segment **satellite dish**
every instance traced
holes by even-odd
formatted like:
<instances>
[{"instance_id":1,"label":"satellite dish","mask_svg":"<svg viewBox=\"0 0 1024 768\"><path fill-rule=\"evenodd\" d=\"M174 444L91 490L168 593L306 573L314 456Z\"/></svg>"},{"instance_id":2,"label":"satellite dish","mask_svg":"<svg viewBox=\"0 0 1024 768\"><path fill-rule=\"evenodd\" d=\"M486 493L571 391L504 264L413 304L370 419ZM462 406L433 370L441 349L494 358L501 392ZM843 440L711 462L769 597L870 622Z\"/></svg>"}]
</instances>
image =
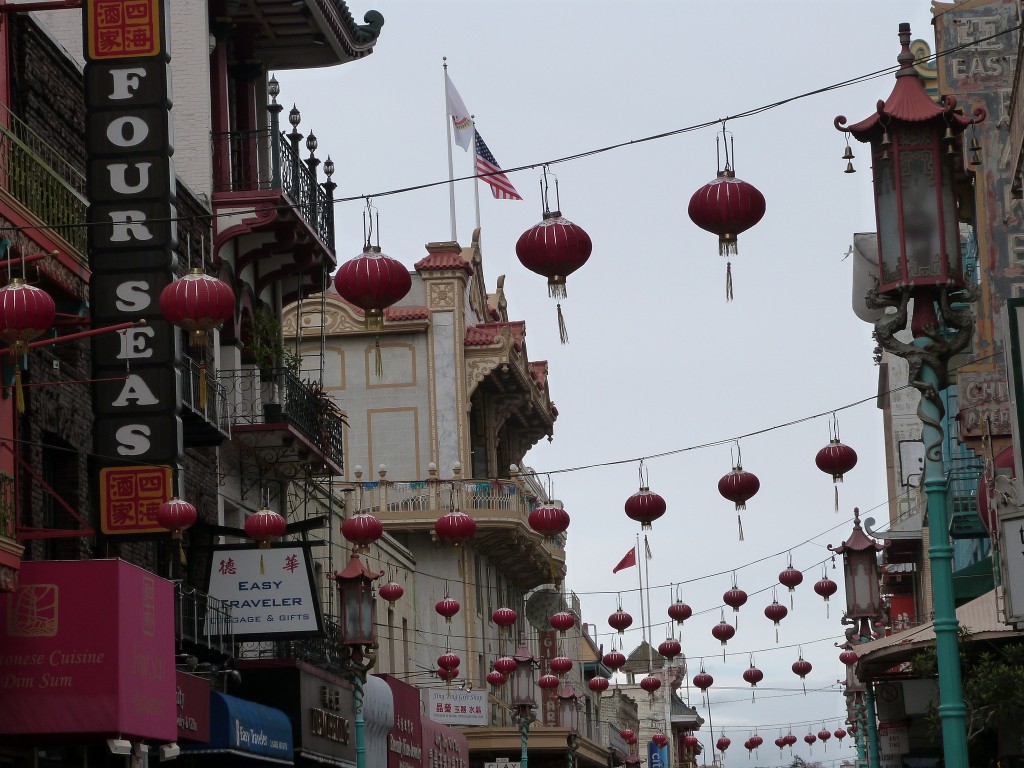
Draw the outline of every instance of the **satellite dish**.
<instances>
[{"instance_id":1,"label":"satellite dish","mask_svg":"<svg viewBox=\"0 0 1024 768\"><path fill-rule=\"evenodd\" d=\"M535 592L527 599L525 611L526 618L532 627L540 631L551 630L550 617L559 612L567 610L567 605L561 593L553 589L543 589Z\"/></svg>"}]
</instances>

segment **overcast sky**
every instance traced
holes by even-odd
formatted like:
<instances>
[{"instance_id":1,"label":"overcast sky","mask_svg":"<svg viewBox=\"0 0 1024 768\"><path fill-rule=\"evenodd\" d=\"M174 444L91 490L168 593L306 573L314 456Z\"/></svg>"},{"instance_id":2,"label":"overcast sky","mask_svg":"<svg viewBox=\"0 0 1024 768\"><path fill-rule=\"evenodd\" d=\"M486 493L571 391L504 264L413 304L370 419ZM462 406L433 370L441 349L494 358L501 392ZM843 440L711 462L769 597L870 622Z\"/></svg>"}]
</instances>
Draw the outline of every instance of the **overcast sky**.
<instances>
[{"instance_id":1,"label":"overcast sky","mask_svg":"<svg viewBox=\"0 0 1024 768\"><path fill-rule=\"evenodd\" d=\"M571 516L568 582L608 651L617 593L637 621L625 637L626 653L641 641L637 567L612 575L611 569L633 544L640 526L624 516L623 503L638 487L638 458L680 451L645 463L652 489L666 498L669 510L651 531L649 573L654 645L665 639L673 584L695 612L680 636L694 675L703 661L716 680L711 699L714 736L699 734L708 747L723 731L734 741L727 762L747 761L742 742L757 728L765 742L756 765L785 764L771 742L792 723L794 735L836 727L846 714L836 681L844 672L837 658L843 600L841 563L827 574L841 585L829 611L812 589L830 552L850 532L853 507L885 520L887 496L871 329L852 314L849 249L854 232L875 230L868 164L862 146L854 145L856 174L844 174L844 137L832 126L836 114L862 120L893 87L889 76L816 95L726 124L735 141L736 173L764 193L768 210L760 225L741 235L733 267L735 299L725 301L725 261L717 253L717 238L692 224L685 213L691 194L716 175L716 126L551 166L560 181L561 212L588 232L595 246L589 263L569 278L565 314L571 341L560 346L554 306L543 278L525 270L514 255L517 237L542 218L537 169L511 175L525 201L495 201L485 187L480 191L485 275L490 290L503 273L511 318L527 321L529 357L550 362L550 390L559 411L553 442L536 445L527 462L549 480ZM450 240L448 191L444 186L386 197L380 193L447 178L442 56L448 56L449 73L499 163L505 168L538 163L727 117L896 65L899 22L911 22L913 37L933 41L928 2L605 2L601 0L522 2L361 0L349 4L357 20L372 7L387 19L375 52L368 59L329 70L277 73L284 105L302 110L301 131L317 133L320 157L334 157L338 197L376 195L383 251L412 268L429 241ZM745 541L738 542L736 512L717 492L717 481L731 469L731 445L699 446L753 433L740 441L744 468L758 475L762 488L743 514ZM841 512L834 512L832 480L814 466L815 453L829 441L829 414L835 410L842 440L856 449L861 461L840 487ZM789 552L806 577L778 634L762 613ZM720 644L710 635L734 568L739 586L751 594L723 664ZM336 206L339 261L361 251L361 202ZM458 240L468 246L474 223L472 182L457 184ZM817 762L855 757L850 741L807 748L801 739L793 751ZM755 702L741 676L751 653L765 676ZM805 695L791 669L800 645L813 667ZM471 173L471 157L455 147L455 175ZM708 711L694 691L691 701L707 719Z\"/></svg>"}]
</instances>

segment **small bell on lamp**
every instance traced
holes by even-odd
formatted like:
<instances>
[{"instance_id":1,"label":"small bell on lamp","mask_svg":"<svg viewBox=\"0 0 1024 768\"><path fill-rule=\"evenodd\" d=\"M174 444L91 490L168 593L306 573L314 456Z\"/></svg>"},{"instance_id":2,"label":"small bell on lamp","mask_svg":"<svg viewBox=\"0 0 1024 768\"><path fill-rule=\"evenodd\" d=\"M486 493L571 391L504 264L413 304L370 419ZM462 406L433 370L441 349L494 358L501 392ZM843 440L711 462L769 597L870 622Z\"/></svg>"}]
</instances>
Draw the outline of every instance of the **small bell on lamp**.
<instances>
[{"instance_id":1,"label":"small bell on lamp","mask_svg":"<svg viewBox=\"0 0 1024 768\"><path fill-rule=\"evenodd\" d=\"M849 144L847 143L842 159L847 159L847 166L844 172L848 174L857 172L853 166L852 161L855 157Z\"/></svg>"}]
</instances>

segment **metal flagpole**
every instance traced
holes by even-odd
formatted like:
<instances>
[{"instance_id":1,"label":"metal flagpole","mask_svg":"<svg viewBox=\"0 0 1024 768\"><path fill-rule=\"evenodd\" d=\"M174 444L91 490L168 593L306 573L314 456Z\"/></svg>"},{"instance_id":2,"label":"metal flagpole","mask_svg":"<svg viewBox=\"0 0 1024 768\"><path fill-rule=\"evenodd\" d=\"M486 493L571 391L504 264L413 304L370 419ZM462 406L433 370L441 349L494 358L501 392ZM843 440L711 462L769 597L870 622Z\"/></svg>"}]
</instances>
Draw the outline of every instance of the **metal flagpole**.
<instances>
[{"instance_id":1,"label":"metal flagpole","mask_svg":"<svg viewBox=\"0 0 1024 768\"><path fill-rule=\"evenodd\" d=\"M447 145L447 154L449 178L450 217L451 239L453 243L457 241L453 162L452 143L452 132L453 128L452 117L449 113L447 95L447 76L445 82L445 114ZM446 57L443 57L443 70L445 77L447 74L447 68Z\"/></svg>"},{"instance_id":2,"label":"metal flagpole","mask_svg":"<svg viewBox=\"0 0 1024 768\"><path fill-rule=\"evenodd\" d=\"M646 627L646 622L644 605L642 569L640 568L638 562L637 567L639 585L640 607L641 617L642 639L647 642ZM640 557L639 542L639 534L636 534L636 549L637 557Z\"/></svg>"},{"instance_id":3,"label":"metal flagpole","mask_svg":"<svg viewBox=\"0 0 1024 768\"><path fill-rule=\"evenodd\" d=\"M650 550L646 533L644 537L645 548L644 553L645 573L645 577L647 581L647 612L650 617L652 622L650 642L648 644L648 652L649 672L653 672L653 614L651 609L650 596L650 583L649 570ZM643 601L643 594L641 594L641 604Z\"/></svg>"}]
</instances>

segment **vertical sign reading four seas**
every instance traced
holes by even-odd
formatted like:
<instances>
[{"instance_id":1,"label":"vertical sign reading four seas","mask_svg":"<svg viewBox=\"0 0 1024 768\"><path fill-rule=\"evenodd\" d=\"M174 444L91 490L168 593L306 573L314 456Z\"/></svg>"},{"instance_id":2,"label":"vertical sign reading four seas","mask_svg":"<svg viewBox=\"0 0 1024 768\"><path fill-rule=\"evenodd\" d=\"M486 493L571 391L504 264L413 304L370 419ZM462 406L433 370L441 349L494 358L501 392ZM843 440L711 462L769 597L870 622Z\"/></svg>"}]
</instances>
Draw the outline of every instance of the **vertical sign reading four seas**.
<instances>
[{"instance_id":1,"label":"vertical sign reading four seas","mask_svg":"<svg viewBox=\"0 0 1024 768\"><path fill-rule=\"evenodd\" d=\"M86 136L88 172L91 317L95 328L131 321L145 321L125 331L92 336L95 464L99 474L98 495L102 531L107 534L142 533L161 530L155 519L155 508L174 494L183 446L179 414L181 384L175 367L179 336L159 311L159 294L171 280L177 242L174 211L175 179L171 160L170 83L167 0L87 0L83 6L87 113Z\"/></svg>"}]
</instances>

